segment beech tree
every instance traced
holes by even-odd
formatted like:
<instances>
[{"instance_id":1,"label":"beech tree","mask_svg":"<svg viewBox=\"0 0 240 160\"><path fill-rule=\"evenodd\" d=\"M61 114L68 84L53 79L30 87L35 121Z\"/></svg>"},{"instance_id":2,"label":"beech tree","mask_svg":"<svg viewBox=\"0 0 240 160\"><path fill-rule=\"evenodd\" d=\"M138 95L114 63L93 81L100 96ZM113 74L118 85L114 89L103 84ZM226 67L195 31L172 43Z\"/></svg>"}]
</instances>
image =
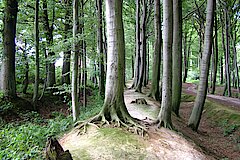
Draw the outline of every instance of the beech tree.
<instances>
[{"instance_id":1,"label":"beech tree","mask_svg":"<svg viewBox=\"0 0 240 160\"><path fill-rule=\"evenodd\" d=\"M73 0L73 52L72 63L73 67L72 72L72 106L73 120L74 122L77 121L78 117L80 113L80 110L78 100L78 92L77 94L78 88L78 80L77 82L78 76L78 62L79 50L77 38L78 30L79 21L78 18L78 6L79 1L77 0Z\"/></svg>"},{"instance_id":2,"label":"beech tree","mask_svg":"<svg viewBox=\"0 0 240 160\"><path fill-rule=\"evenodd\" d=\"M136 35L135 54L134 71L134 77L133 81L132 88L135 88L137 85L139 80L140 72L140 67L139 69L140 61L140 0L136 0L136 14L135 16L136 20L135 31L136 29L135 37Z\"/></svg>"},{"instance_id":3,"label":"beech tree","mask_svg":"<svg viewBox=\"0 0 240 160\"><path fill-rule=\"evenodd\" d=\"M178 117L179 115L179 109L181 100L182 80L182 1L180 0L173 0L173 13L174 11L173 18L173 54L172 52L173 58L173 70L172 76L173 74L172 81L172 108L174 112Z\"/></svg>"},{"instance_id":4,"label":"beech tree","mask_svg":"<svg viewBox=\"0 0 240 160\"><path fill-rule=\"evenodd\" d=\"M12 97L12 98L16 97L16 87L15 68L15 56L16 48L15 50L16 43L15 45L16 31L17 16L18 8L18 1L16 0L5 0L4 14L3 25L3 44L2 61L0 81L0 88L3 92L5 97Z\"/></svg>"},{"instance_id":5,"label":"beech tree","mask_svg":"<svg viewBox=\"0 0 240 160\"><path fill-rule=\"evenodd\" d=\"M102 0L97 0L97 9L98 25L97 35L98 41L98 45L97 49L98 47L99 64L99 94L103 96L104 94L104 62L103 45L103 25L102 20L103 22L102 13Z\"/></svg>"},{"instance_id":6,"label":"beech tree","mask_svg":"<svg viewBox=\"0 0 240 160\"><path fill-rule=\"evenodd\" d=\"M131 116L128 111L125 105L123 91L124 93L124 57L125 47L124 34L122 16L122 9L123 1L121 0L115 1L117 0L106 0L106 15L107 37L107 73L106 77L105 98L104 103L102 109L99 114L92 118L90 122L98 121L102 121L106 123L112 122L117 123L118 126L122 125L124 126L137 125L135 120Z\"/></svg>"},{"instance_id":7,"label":"beech tree","mask_svg":"<svg viewBox=\"0 0 240 160\"><path fill-rule=\"evenodd\" d=\"M171 0L163 0L163 67L162 88L162 97L161 108L159 114L157 118L158 127L163 126L167 128L172 128L171 116L172 106L172 52L173 32L173 1Z\"/></svg>"},{"instance_id":8,"label":"beech tree","mask_svg":"<svg viewBox=\"0 0 240 160\"><path fill-rule=\"evenodd\" d=\"M70 84L70 65L71 53L71 49L66 49L68 50L64 51L63 65L62 68L62 84L67 83L65 84ZM70 18L71 14L71 8L72 0L66 0L64 1L65 11L65 15L64 32L64 37L65 41L67 41L69 37L69 32L71 32L71 16Z\"/></svg>"},{"instance_id":9,"label":"beech tree","mask_svg":"<svg viewBox=\"0 0 240 160\"><path fill-rule=\"evenodd\" d=\"M51 25L49 21L48 10L47 0L43 0L43 24L44 28L45 36L47 40L48 51L47 58L48 59L47 66L47 87L54 87L52 86L56 83L55 74L55 61L53 57L55 53L51 50L51 46L53 45L53 35L54 25L55 13L53 13L52 21ZM55 12L55 10L52 11Z\"/></svg>"},{"instance_id":10,"label":"beech tree","mask_svg":"<svg viewBox=\"0 0 240 160\"><path fill-rule=\"evenodd\" d=\"M223 2L224 12L225 31L225 41L226 39L225 48L225 72L226 80L225 78L226 84L225 82L225 87L223 95L225 95L225 94L227 90L227 94L230 98L231 96L231 81L230 64L230 46L229 29L229 15L228 4L225 2Z\"/></svg>"},{"instance_id":11,"label":"beech tree","mask_svg":"<svg viewBox=\"0 0 240 160\"><path fill-rule=\"evenodd\" d=\"M160 11L161 13L160 6L160 0L154 0L154 13L155 11L154 18L155 35L154 50L153 68L152 80L151 87L151 88L149 96L153 97L156 100L160 100L159 85L160 77L160 73L161 55L161 46L162 40L161 23L161 17Z\"/></svg>"},{"instance_id":12,"label":"beech tree","mask_svg":"<svg viewBox=\"0 0 240 160\"><path fill-rule=\"evenodd\" d=\"M39 19L38 21L39 17L39 0L36 0L35 5L35 29L34 27L35 31L35 55L36 53L35 60L35 81L34 86L33 103L35 104L37 100L38 96L39 84L39 69L40 71L39 64L40 66L39 61Z\"/></svg>"},{"instance_id":13,"label":"beech tree","mask_svg":"<svg viewBox=\"0 0 240 160\"><path fill-rule=\"evenodd\" d=\"M212 85L212 89L211 93L213 94L215 93L216 83L217 76L218 62L218 27L217 12L216 3L214 3L214 11L215 9L214 16L214 33L215 33L214 37L214 41L213 45L214 43L213 51L214 51L212 55L213 58L212 61L213 66L212 71L213 69L212 73L213 71Z\"/></svg>"},{"instance_id":14,"label":"beech tree","mask_svg":"<svg viewBox=\"0 0 240 160\"><path fill-rule=\"evenodd\" d=\"M136 91L141 93L142 92L142 88L144 81L144 79L146 75L146 46L147 48L146 41L146 33L147 11L147 0L143 0L142 3L142 7L141 26L140 39L141 43L140 48L140 54L139 58L140 62L137 67L139 68L139 75L135 89Z\"/></svg>"},{"instance_id":15,"label":"beech tree","mask_svg":"<svg viewBox=\"0 0 240 160\"><path fill-rule=\"evenodd\" d=\"M212 48L212 41L213 29L214 9L214 3L216 3L216 0L208 0L207 3L207 7L206 12L207 10L206 19L206 24L205 31L204 36L205 34L204 41L204 46L201 63L201 68L199 84L197 94L192 112L188 122L188 125L192 130L197 131L200 121L204 105L206 97L208 84L209 67L210 59Z\"/></svg>"}]
</instances>

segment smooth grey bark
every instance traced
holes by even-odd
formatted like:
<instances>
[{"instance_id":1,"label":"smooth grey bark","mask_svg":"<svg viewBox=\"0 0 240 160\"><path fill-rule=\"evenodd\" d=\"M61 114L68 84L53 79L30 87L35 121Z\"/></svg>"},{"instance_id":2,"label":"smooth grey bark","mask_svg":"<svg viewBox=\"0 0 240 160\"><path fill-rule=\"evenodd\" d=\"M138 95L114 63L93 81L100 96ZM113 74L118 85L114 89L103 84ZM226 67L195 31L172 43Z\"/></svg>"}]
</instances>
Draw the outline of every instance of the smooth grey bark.
<instances>
[{"instance_id":1,"label":"smooth grey bark","mask_svg":"<svg viewBox=\"0 0 240 160\"><path fill-rule=\"evenodd\" d=\"M220 15L221 23L221 29L222 27L221 31L222 43L223 54L225 54L221 56L221 62L220 60L221 64L221 74L220 74L221 76L220 83L223 84L226 78L226 70L224 73L224 67L223 56L225 57L226 50L225 46L226 48L225 44L225 40L224 27L224 21L221 13ZM225 92L225 89L224 90L223 96ZM226 89L226 84L225 82L225 87ZM225 75L225 79L224 77Z\"/></svg>"},{"instance_id":2,"label":"smooth grey bark","mask_svg":"<svg viewBox=\"0 0 240 160\"><path fill-rule=\"evenodd\" d=\"M140 38L141 42L140 53L140 63L138 67L140 67L139 70L139 75L137 85L134 90L141 93L142 92L142 88L144 80L146 69L146 31L147 9L147 0L143 0L142 3L142 17L141 27Z\"/></svg>"},{"instance_id":3,"label":"smooth grey bark","mask_svg":"<svg viewBox=\"0 0 240 160\"><path fill-rule=\"evenodd\" d=\"M15 67L15 53L16 51L15 46L16 46L15 42L16 32L17 16L18 8L18 4L17 0L5 0L4 12L3 27L3 47L2 56L1 77L0 75L1 81L0 88L3 92L4 96L13 98L17 96L16 93L16 88Z\"/></svg>"},{"instance_id":4,"label":"smooth grey bark","mask_svg":"<svg viewBox=\"0 0 240 160\"><path fill-rule=\"evenodd\" d=\"M134 56L133 54L131 58L132 62L131 60L132 66L131 64L132 68L132 80L134 77Z\"/></svg>"},{"instance_id":5,"label":"smooth grey bark","mask_svg":"<svg viewBox=\"0 0 240 160\"><path fill-rule=\"evenodd\" d=\"M230 45L229 30L229 26L228 13L229 12L226 5L225 7L224 5L224 13L225 29L225 37L226 41L225 46L225 73L226 77L225 81L225 85L227 89L227 96L231 97L231 88L230 71ZM224 90L224 96L226 92Z\"/></svg>"},{"instance_id":6,"label":"smooth grey bark","mask_svg":"<svg viewBox=\"0 0 240 160\"><path fill-rule=\"evenodd\" d=\"M173 1L171 0L163 0L163 67L162 88L162 97L161 108L159 114L157 118L158 127L164 126L164 127L172 129L171 113L172 109L172 52L173 32Z\"/></svg>"},{"instance_id":7,"label":"smooth grey bark","mask_svg":"<svg viewBox=\"0 0 240 160\"><path fill-rule=\"evenodd\" d=\"M71 49L69 49L65 51L64 52L63 64L62 69L62 84L68 84L72 83L70 81L70 69ZM64 32L64 37L65 41L67 41L71 32L72 27L71 26L71 14L72 0L65 0L64 2L66 12L65 10L65 15Z\"/></svg>"},{"instance_id":8,"label":"smooth grey bark","mask_svg":"<svg viewBox=\"0 0 240 160\"><path fill-rule=\"evenodd\" d=\"M214 40L214 45L215 43L214 47L215 55L214 53L213 63L212 61L213 65L213 73L212 88L211 94L214 94L215 93L216 83L217 76L218 64L218 27L217 29L218 25L217 14L216 1L214 1L214 11L215 9L214 16L214 25L215 23L214 30L215 28L214 33L215 33Z\"/></svg>"},{"instance_id":9,"label":"smooth grey bark","mask_svg":"<svg viewBox=\"0 0 240 160\"><path fill-rule=\"evenodd\" d=\"M183 78L183 83L185 83L187 78L188 68L188 60L187 56L188 58L187 52L188 54L187 49L187 32L185 32L183 39L183 51L184 57L183 55L184 63L184 67L183 65L184 69Z\"/></svg>"},{"instance_id":10,"label":"smooth grey bark","mask_svg":"<svg viewBox=\"0 0 240 160\"><path fill-rule=\"evenodd\" d=\"M86 43L84 40L83 45L83 57L82 59L83 63L82 61L83 65L83 84L82 82L83 86L83 107L86 107L87 105L87 96L86 92L87 82L87 68L86 57L87 59L86 52L87 52L86 47L87 49L86 44Z\"/></svg>"},{"instance_id":11,"label":"smooth grey bark","mask_svg":"<svg viewBox=\"0 0 240 160\"><path fill-rule=\"evenodd\" d=\"M33 101L34 107L36 110L36 103L38 98L39 86L39 73L40 68L39 65L40 67L39 60L39 0L36 0L35 5L35 29L34 27L35 33L35 55L36 53L35 58L35 81L34 86Z\"/></svg>"},{"instance_id":12,"label":"smooth grey bark","mask_svg":"<svg viewBox=\"0 0 240 160\"><path fill-rule=\"evenodd\" d=\"M109 121L117 123L119 126L122 125L126 126L127 123L134 123L132 118L128 112L124 100L124 83L123 85L124 79L124 61L125 49L124 34L122 16L122 6L123 0L106 0L106 13L107 35L108 48L107 51L107 73L106 78L105 97L104 104L101 112L93 119L96 120Z\"/></svg>"},{"instance_id":13,"label":"smooth grey bark","mask_svg":"<svg viewBox=\"0 0 240 160\"><path fill-rule=\"evenodd\" d=\"M136 0L136 21L135 30L136 34L135 37L136 35L135 42L136 40L135 53L134 72L134 77L133 81L132 88L135 88L137 86L139 78L140 72L139 66L140 64L140 45L141 47L140 38L140 0Z\"/></svg>"},{"instance_id":14,"label":"smooth grey bark","mask_svg":"<svg viewBox=\"0 0 240 160\"><path fill-rule=\"evenodd\" d=\"M79 99L83 94L83 90L81 90L81 86L83 86L84 76L83 67L82 69L83 65L83 59L84 43L84 39L80 39L82 40L79 40L79 45L78 43L79 49L79 54L78 52L79 56L78 65L79 66L78 73L78 91L79 97L78 95ZM85 0L80 0L79 3L80 7L79 5L79 19L82 19L77 23L79 23L78 28L78 33L79 35L83 35L84 31L84 14L83 10L84 6L84 2L83 1Z\"/></svg>"},{"instance_id":15,"label":"smooth grey bark","mask_svg":"<svg viewBox=\"0 0 240 160\"><path fill-rule=\"evenodd\" d=\"M53 17L51 27L50 25L48 15L48 11L47 0L43 0L43 24L45 35L47 40L48 46L52 46L53 44L53 37L54 21L55 15L54 17L55 12L53 9ZM49 50L48 51L48 55L47 60L48 58L47 66L48 64L47 79L47 87L54 87L52 86L56 83L55 74L55 60L53 59L54 53L53 51Z\"/></svg>"},{"instance_id":16,"label":"smooth grey bark","mask_svg":"<svg viewBox=\"0 0 240 160\"><path fill-rule=\"evenodd\" d=\"M98 25L97 35L98 41L98 48L99 64L99 69L98 67L99 73L99 94L102 96L104 96L104 92L105 86L104 87L105 82L104 73L104 61L103 44L103 25L102 20L103 22L102 13L102 0L97 0L97 9Z\"/></svg>"},{"instance_id":17,"label":"smooth grey bark","mask_svg":"<svg viewBox=\"0 0 240 160\"><path fill-rule=\"evenodd\" d=\"M172 54L174 56L172 57L173 63L173 70L172 76L173 74L172 85L172 109L174 113L178 116L179 116L179 109L181 100L182 82L182 1L180 0L173 0L173 44L173 50Z\"/></svg>"},{"instance_id":18,"label":"smooth grey bark","mask_svg":"<svg viewBox=\"0 0 240 160\"><path fill-rule=\"evenodd\" d=\"M154 13L155 11L154 18L155 38L154 46L154 50L153 67L152 78L151 89L149 95L151 97L158 101L160 100L160 92L159 88L160 74L161 53L162 34L161 29L161 17L160 11L161 13L160 6L160 0L154 0Z\"/></svg>"},{"instance_id":19,"label":"smooth grey bark","mask_svg":"<svg viewBox=\"0 0 240 160\"><path fill-rule=\"evenodd\" d=\"M202 113L206 97L207 91L208 82L209 68L210 59L212 47L213 24L214 16L214 1L216 0L207 0L207 8L205 32L204 35L205 35L204 40L204 48L202 56L201 64L201 68L199 84L197 94L192 112L188 122L188 125L192 130L197 131L201 118Z\"/></svg>"},{"instance_id":20,"label":"smooth grey bark","mask_svg":"<svg viewBox=\"0 0 240 160\"><path fill-rule=\"evenodd\" d=\"M184 64L183 69L184 67L183 80L182 79L183 83L185 83L188 75L189 65L189 60L191 49L192 37L191 32L189 36L190 36L188 40L188 34L186 31L183 37L183 51L184 57L183 55Z\"/></svg>"},{"instance_id":21,"label":"smooth grey bark","mask_svg":"<svg viewBox=\"0 0 240 160\"><path fill-rule=\"evenodd\" d=\"M236 42L237 32L236 30L233 34L232 40L232 44L233 50L234 60L233 60L235 72L236 82L236 87L238 91L239 94L240 92L240 88L239 84L240 86L239 77L239 72L237 60L237 55Z\"/></svg>"},{"instance_id":22,"label":"smooth grey bark","mask_svg":"<svg viewBox=\"0 0 240 160\"><path fill-rule=\"evenodd\" d=\"M78 31L79 20L78 19L78 6L79 0L73 0L73 43L72 66L73 66L72 73L72 105L73 121L76 122L80 114L80 108L78 102L78 92L77 94L78 89L78 85L77 81L78 77L78 62L79 50L77 37Z\"/></svg>"}]
</instances>

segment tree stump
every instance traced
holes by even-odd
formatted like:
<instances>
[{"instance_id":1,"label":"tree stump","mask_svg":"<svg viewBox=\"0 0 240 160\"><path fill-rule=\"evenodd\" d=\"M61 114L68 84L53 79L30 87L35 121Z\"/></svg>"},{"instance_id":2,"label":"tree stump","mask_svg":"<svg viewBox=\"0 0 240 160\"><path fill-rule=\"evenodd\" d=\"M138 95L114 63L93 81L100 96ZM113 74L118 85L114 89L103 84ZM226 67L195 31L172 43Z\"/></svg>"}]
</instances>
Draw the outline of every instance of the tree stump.
<instances>
[{"instance_id":1,"label":"tree stump","mask_svg":"<svg viewBox=\"0 0 240 160\"><path fill-rule=\"evenodd\" d=\"M147 103L145 99L143 98L137 98L136 100L131 102L131 104L134 103L138 104L147 105Z\"/></svg>"},{"instance_id":2,"label":"tree stump","mask_svg":"<svg viewBox=\"0 0 240 160\"><path fill-rule=\"evenodd\" d=\"M46 158L48 160L73 160L71 155L69 151L68 150L64 151L62 147L59 143L56 138L49 137L47 141L45 150Z\"/></svg>"}]
</instances>

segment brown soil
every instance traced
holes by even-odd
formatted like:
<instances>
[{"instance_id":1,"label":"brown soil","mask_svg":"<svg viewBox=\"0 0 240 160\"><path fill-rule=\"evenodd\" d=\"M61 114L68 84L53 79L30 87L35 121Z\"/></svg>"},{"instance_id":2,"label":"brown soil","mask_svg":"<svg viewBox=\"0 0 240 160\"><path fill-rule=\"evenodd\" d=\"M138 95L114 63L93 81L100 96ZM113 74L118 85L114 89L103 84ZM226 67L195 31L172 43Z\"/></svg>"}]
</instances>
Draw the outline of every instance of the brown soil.
<instances>
[{"instance_id":1,"label":"brown soil","mask_svg":"<svg viewBox=\"0 0 240 160\"><path fill-rule=\"evenodd\" d=\"M178 117L173 116L173 121L175 128L185 136L189 138L206 151L206 153L213 156L218 159L224 158L235 159L240 159L240 150L239 146L240 142L236 142L232 136L224 136L223 132L224 132L222 128L216 125L216 122L214 122L207 116L206 112L203 112L198 132L194 132L187 127L187 122L194 104L194 102L181 102L180 114L181 118L176 118ZM236 112L240 112L240 100L235 98L225 97L218 95L212 95L208 94L208 100L218 104L223 105L235 111ZM183 93L187 94L196 95L196 85L190 84L183 84ZM240 131L238 129L234 134L240 136Z\"/></svg>"},{"instance_id":2,"label":"brown soil","mask_svg":"<svg viewBox=\"0 0 240 160\"><path fill-rule=\"evenodd\" d=\"M239 98L235 98L223 96L219 93L223 93L224 88L222 87L216 87L217 92L216 93L215 95L211 94L209 94L207 95L208 99L212 101L222 105L227 106L232 109L239 111L240 111L240 100ZM184 83L183 86L183 93L187 94L196 95L197 90L197 86L196 84L188 83ZM237 90L233 88L232 89L233 93L237 93Z\"/></svg>"},{"instance_id":3,"label":"brown soil","mask_svg":"<svg viewBox=\"0 0 240 160\"><path fill-rule=\"evenodd\" d=\"M135 154L134 158L128 155L140 152L138 153L146 153L147 155L146 159L213 159L228 159L239 160L240 155L239 140L234 139L232 134L224 136L223 129L216 124L213 120L208 117L204 110L203 113L198 131L199 132L194 132L186 125L194 103L193 100L188 102L182 102L180 110L180 118L173 115L172 119L175 131L172 131L164 128L156 129L155 126L150 126L148 132L148 136L144 138L138 137L138 141L142 143L143 142L145 147L140 149L136 148L133 153L129 152L126 154L124 146L115 146L114 149L127 157L114 157L111 150L107 149L110 144L114 145L114 142L108 141L106 145L95 145L91 144L91 138L92 131L85 135L77 136L76 132L70 133L61 138L60 143L67 149L68 149L74 153L82 152L77 150L81 149L89 155L98 159L138 159L140 158ZM153 100L153 99L146 96L149 91L149 85L143 89L143 93L138 93L133 90L127 89L124 94L127 108L130 114L143 122L152 123L159 113L160 106L159 102ZM238 99L234 99L226 97L209 95L208 99L215 103L226 106L235 111L235 112L239 112L239 106ZM183 93L187 94L196 95L196 86L192 84L183 84ZM138 98L144 98L148 104L144 104L130 103ZM108 135L104 137L100 137L104 140L97 142L103 144ZM240 130L238 130L233 133L240 137ZM91 147L87 146L90 142ZM100 148L98 152L96 148ZM120 143L127 143L124 141ZM95 148L94 152L91 150ZM93 131L97 133L97 131Z\"/></svg>"}]
</instances>

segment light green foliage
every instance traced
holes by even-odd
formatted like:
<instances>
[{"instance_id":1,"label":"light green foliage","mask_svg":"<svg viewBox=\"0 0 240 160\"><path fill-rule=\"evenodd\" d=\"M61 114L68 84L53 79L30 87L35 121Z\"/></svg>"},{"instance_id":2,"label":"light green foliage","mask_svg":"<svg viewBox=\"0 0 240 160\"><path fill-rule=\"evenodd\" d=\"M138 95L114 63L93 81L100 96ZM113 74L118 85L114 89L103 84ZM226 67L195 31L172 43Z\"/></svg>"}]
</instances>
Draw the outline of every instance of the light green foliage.
<instances>
[{"instance_id":1,"label":"light green foliage","mask_svg":"<svg viewBox=\"0 0 240 160\"><path fill-rule=\"evenodd\" d=\"M3 114L10 110L14 108L14 105L10 102L3 102L3 104L0 104L0 113L4 113Z\"/></svg>"},{"instance_id":2,"label":"light green foliage","mask_svg":"<svg viewBox=\"0 0 240 160\"><path fill-rule=\"evenodd\" d=\"M235 132L239 126L240 125L234 124L230 124L229 126L228 120L224 119L226 120L223 120L221 125L222 125L224 132L223 131L224 136L228 136Z\"/></svg>"},{"instance_id":3,"label":"light green foliage","mask_svg":"<svg viewBox=\"0 0 240 160\"><path fill-rule=\"evenodd\" d=\"M45 142L48 136L52 135L56 135L65 131L69 129L71 122L71 117L64 117L63 115L59 114L56 115L55 119L43 120L38 113L34 112L30 112L30 113L23 115L27 121L24 123L13 123L1 125L0 136L0 159L42 159L43 157L42 151L45 146Z\"/></svg>"},{"instance_id":4,"label":"light green foliage","mask_svg":"<svg viewBox=\"0 0 240 160\"><path fill-rule=\"evenodd\" d=\"M207 111L207 115L210 119L214 120L214 124L215 123L223 129L223 132L224 136L228 136L235 133L235 131L239 131L240 127L240 113L221 105L218 105L214 103L207 101L205 105L205 107Z\"/></svg>"},{"instance_id":5,"label":"light green foliage","mask_svg":"<svg viewBox=\"0 0 240 160\"><path fill-rule=\"evenodd\" d=\"M9 123L7 124L0 119L0 159L43 159L43 151L47 137L51 135L57 135L62 134L71 128L72 120L72 116L65 117L62 113L56 112L52 112L53 119L44 119L36 112L29 112L24 114L22 113L19 115L24 119L18 123ZM85 108L82 108L81 114L80 116L80 120L84 120L93 116L100 112L103 103L103 99L98 96L94 96L89 98L89 107ZM95 95L98 95L96 90L95 92Z\"/></svg>"},{"instance_id":6,"label":"light green foliage","mask_svg":"<svg viewBox=\"0 0 240 160\"><path fill-rule=\"evenodd\" d=\"M0 90L0 98L1 100L4 96L4 93Z\"/></svg>"}]
</instances>

